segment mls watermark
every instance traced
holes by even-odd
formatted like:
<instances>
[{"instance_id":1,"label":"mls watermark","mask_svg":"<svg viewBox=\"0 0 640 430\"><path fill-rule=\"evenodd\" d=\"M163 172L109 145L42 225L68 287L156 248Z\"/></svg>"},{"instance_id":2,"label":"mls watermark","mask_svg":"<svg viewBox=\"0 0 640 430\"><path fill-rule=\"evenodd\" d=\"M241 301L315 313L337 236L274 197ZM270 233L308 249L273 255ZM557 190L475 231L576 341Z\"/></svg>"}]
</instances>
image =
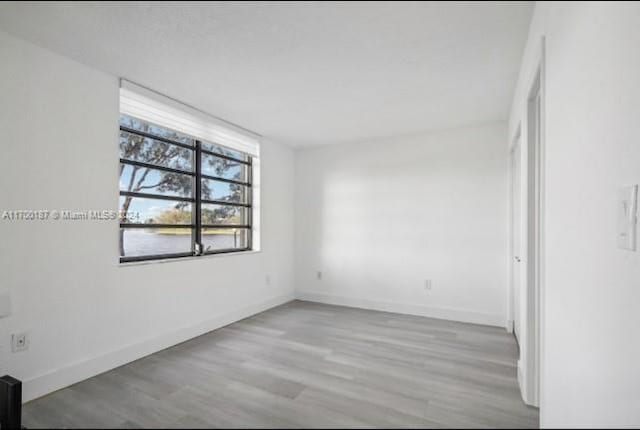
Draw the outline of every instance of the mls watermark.
<instances>
[{"instance_id":1,"label":"mls watermark","mask_svg":"<svg viewBox=\"0 0 640 430\"><path fill-rule=\"evenodd\" d=\"M56 221L60 220L65 221L108 221L119 220L125 222L135 222L141 219L140 213L136 212L126 212L114 210L3 210L1 214L0 219L4 221L45 221L52 220Z\"/></svg>"}]
</instances>

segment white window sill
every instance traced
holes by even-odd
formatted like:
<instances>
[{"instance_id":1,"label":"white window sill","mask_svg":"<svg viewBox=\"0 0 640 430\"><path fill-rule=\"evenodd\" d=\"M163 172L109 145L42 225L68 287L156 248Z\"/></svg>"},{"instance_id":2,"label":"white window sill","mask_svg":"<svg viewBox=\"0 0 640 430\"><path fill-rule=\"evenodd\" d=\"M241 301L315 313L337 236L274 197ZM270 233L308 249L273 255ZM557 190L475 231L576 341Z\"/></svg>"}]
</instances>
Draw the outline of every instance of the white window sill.
<instances>
[{"instance_id":1,"label":"white window sill","mask_svg":"<svg viewBox=\"0 0 640 430\"><path fill-rule=\"evenodd\" d=\"M209 254L198 256L193 256L174 258L159 259L142 261L123 262L123 263L118 262L118 267L125 267L146 265L153 264L157 264L174 263L188 261L199 260L203 260L211 258L216 258L247 255L257 254L263 252L260 250L251 250L249 251L229 252L225 253L213 254Z\"/></svg>"}]
</instances>

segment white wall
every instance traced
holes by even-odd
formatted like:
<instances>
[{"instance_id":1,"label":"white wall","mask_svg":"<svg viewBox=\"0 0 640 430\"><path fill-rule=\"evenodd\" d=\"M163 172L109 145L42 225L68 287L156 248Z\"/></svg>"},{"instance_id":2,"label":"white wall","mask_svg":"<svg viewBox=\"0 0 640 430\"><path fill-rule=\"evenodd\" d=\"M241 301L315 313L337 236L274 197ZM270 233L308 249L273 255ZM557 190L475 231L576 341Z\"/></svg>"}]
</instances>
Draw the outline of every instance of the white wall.
<instances>
[{"instance_id":1,"label":"white wall","mask_svg":"<svg viewBox=\"0 0 640 430\"><path fill-rule=\"evenodd\" d=\"M505 122L358 144L329 146L297 150L296 156L296 285L298 296L305 299L504 326L506 317L507 271L507 131ZM425 292L425 279L432 279L432 293ZM322 271L322 280L317 280L317 271Z\"/></svg>"},{"instance_id":2,"label":"white wall","mask_svg":"<svg viewBox=\"0 0 640 430\"><path fill-rule=\"evenodd\" d=\"M619 186L640 183L640 4L634 2L625 4L605 3L537 3L510 120L511 136L525 117L526 95L541 37L546 39L545 80L545 143L546 193L544 219L546 234L545 274L542 309L543 316L541 395L541 424L546 427L640 426L640 261L640 253L620 250L616 247L616 195Z\"/></svg>"},{"instance_id":3,"label":"white wall","mask_svg":"<svg viewBox=\"0 0 640 430\"><path fill-rule=\"evenodd\" d=\"M25 222L0 220L0 272L2 288L10 290L13 315L0 320L0 374L8 373L24 381L24 396L27 400L293 298L293 151L283 146L267 141L262 148L262 251L258 253L201 258L196 260L122 267L118 263L118 221L71 221ZM0 175L0 210L36 209L97 210L117 210L118 200L118 79L4 34L0 32L0 124L2 153ZM10 350L10 333L30 331L31 343L28 351L12 354ZM267 274L272 278L269 286L264 280Z\"/></svg>"}]
</instances>

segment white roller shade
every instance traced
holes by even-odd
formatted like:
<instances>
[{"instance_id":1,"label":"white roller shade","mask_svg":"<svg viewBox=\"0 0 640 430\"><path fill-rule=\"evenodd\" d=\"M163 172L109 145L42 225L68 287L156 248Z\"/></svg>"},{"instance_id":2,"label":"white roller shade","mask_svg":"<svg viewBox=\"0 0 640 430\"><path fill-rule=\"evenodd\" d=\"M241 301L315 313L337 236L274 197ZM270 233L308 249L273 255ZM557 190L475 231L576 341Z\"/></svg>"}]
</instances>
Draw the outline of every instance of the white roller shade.
<instances>
[{"instance_id":1,"label":"white roller shade","mask_svg":"<svg viewBox=\"0 0 640 430\"><path fill-rule=\"evenodd\" d=\"M254 133L229 123L155 92L125 80L121 80L120 91L120 112L157 125L178 131L201 140L217 144L258 157L259 151L260 136Z\"/></svg>"}]
</instances>

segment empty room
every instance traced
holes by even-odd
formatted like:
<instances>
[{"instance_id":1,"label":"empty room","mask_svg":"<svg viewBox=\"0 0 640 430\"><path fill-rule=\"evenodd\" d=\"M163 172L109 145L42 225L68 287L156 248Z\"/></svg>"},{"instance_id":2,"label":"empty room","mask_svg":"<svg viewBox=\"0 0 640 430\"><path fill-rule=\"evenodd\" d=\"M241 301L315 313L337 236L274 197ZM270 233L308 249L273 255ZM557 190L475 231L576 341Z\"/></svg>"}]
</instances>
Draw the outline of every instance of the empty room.
<instances>
[{"instance_id":1,"label":"empty room","mask_svg":"<svg viewBox=\"0 0 640 430\"><path fill-rule=\"evenodd\" d=\"M640 428L640 255L637 226L640 173L640 2L6 2L0 7L0 429L61 428Z\"/></svg>"}]
</instances>

